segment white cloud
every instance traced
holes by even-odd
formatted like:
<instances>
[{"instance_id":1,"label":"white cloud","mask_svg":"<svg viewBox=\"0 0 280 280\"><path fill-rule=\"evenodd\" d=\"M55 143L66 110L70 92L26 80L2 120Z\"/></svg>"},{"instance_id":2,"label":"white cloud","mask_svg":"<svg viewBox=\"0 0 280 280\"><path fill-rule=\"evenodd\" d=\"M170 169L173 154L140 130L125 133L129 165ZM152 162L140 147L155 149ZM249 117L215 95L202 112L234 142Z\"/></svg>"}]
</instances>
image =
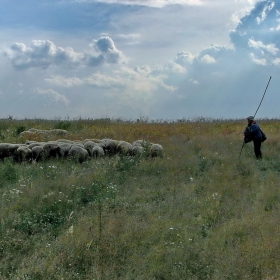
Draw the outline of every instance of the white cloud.
<instances>
[{"instance_id":1,"label":"white cloud","mask_svg":"<svg viewBox=\"0 0 280 280\"><path fill-rule=\"evenodd\" d=\"M253 62L259 65L265 66L266 64L267 66L267 60L264 58L258 58L252 53L251 52L250 56Z\"/></svg>"},{"instance_id":2,"label":"white cloud","mask_svg":"<svg viewBox=\"0 0 280 280\"><path fill-rule=\"evenodd\" d=\"M52 65L60 65L68 67L72 67L81 65L96 66L100 65L104 63L113 64L123 63L127 60L122 53L116 47L113 40L110 37L106 36L93 41L90 45L90 50L83 53L74 51L71 47L64 48L58 47L52 42L48 40L33 40L31 46L27 47L24 43L14 43L10 48L5 50L4 53L10 60L13 67L19 70L22 70L30 68L41 68L45 69Z\"/></svg>"},{"instance_id":3,"label":"white cloud","mask_svg":"<svg viewBox=\"0 0 280 280\"><path fill-rule=\"evenodd\" d=\"M260 24L266 19L267 15L273 8L275 4L274 2L270 2L270 4L268 1L268 4L264 6L263 11L262 9L261 15L256 18L257 23Z\"/></svg>"},{"instance_id":4,"label":"white cloud","mask_svg":"<svg viewBox=\"0 0 280 280\"><path fill-rule=\"evenodd\" d=\"M139 66L135 67L134 70L135 71L144 75L148 75L151 71L150 67L149 65L145 65L140 67Z\"/></svg>"},{"instance_id":5,"label":"white cloud","mask_svg":"<svg viewBox=\"0 0 280 280\"><path fill-rule=\"evenodd\" d=\"M128 45L133 45L138 44L140 43L141 35L142 34L138 34L134 33L135 34L118 34L117 36L119 41L123 41L124 42Z\"/></svg>"},{"instance_id":6,"label":"white cloud","mask_svg":"<svg viewBox=\"0 0 280 280\"><path fill-rule=\"evenodd\" d=\"M249 47L256 49L261 49L267 51L267 52L272 54L275 55L277 54L279 50L276 46L275 44L269 44L265 45L264 43L260 41L256 41L252 39L251 40L250 38L248 43Z\"/></svg>"},{"instance_id":7,"label":"white cloud","mask_svg":"<svg viewBox=\"0 0 280 280\"><path fill-rule=\"evenodd\" d=\"M201 61L204 63L208 64L212 64L216 62L215 58L211 56L208 54L204 55L202 58L201 56Z\"/></svg>"},{"instance_id":8,"label":"white cloud","mask_svg":"<svg viewBox=\"0 0 280 280\"><path fill-rule=\"evenodd\" d=\"M191 78L189 81L191 83L195 85L199 85L199 82L198 81Z\"/></svg>"},{"instance_id":9,"label":"white cloud","mask_svg":"<svg viewBox=\"0 0 280 280\"><path fill-rule=\"evenodd\" d=\"M196 57L196 59L201 61L204 63L216 63L221 60L230 59L234 54L234 48L224 46L220 46L215 44L213 44L210 46L200 51L200 52Z\"/></svg>"},{"instance_id":10,"label":"white cloud","mask_svg":"<svg viewBox=\"0 0 280 280\"><path fill-rule=\"evenodd\" d=\"M112 76L110 75L103 74L98 72L99 73L92 74L91 76L84 78L83 77L83 82L88 85L97 87L105 89L112 88L114 88L116 91L116 88L124 88L125 84L125 80L117 75Z\"/></svg>"},{"instance_id":11,"label":"white cloud","mask_svg":"<svg viewBox=\"0 0 280 280\"><path fill-rule=\"evenodd\" d=\"M185 66L192 63L195 57L195 56L188 52L182 51L183 52L179 52L176 57L174 61L182 66Z\"/></svg>"},{"instance_id":12,"label":"white cloud","mask_svg":"<svg viewBox=\"0 0 280 280\"><path fill-rule=\"evenodd\" d=\"M36 92L41 95L48 97L50 100L51 101L57 103L61 103L65 105L69 105L70 101L63 95L60 94L52 89L48 89L44 90L39 88L36 88L35 91Z\"/></svg>"},{"instance_id":13,"label":"white cloud","mask_svg":"<svg viewBox=\"0 0 280 280\"><path fill-rule=\"evenodd\" d=\"M277 66L280 66L280 58L275 58L277 59L274 59L272 63Z\"/></svg>"},{"instance_id":14,"label":"white cloud","mask_svg":"<svg viewBox=\"0 0 280 280\"><path fill-rule=\"evenodd\" d=\"M46 68L52 64L60 65L59 64L75 65L79 63L83 57L83 54L74 52L72 48L66 48L56 47L51 41L47 40L33 40L30 48L22 43L15 43L9 48L11 49L6 49L5 54L10 60L12 64L15 68L20 70L30 68L38 67L42 68Z\"/></svg>"},{"instance_id":15,"label":"white cloud","mask_svg":"<svg viewBox=\"0 0 280 280\"><path fill-rule=\"evenodd\" d=\"M179 64L171 61L169 61L163 65L159 65L155 67L153 71L151 71L151 74L156 75L167 76L175 73L176 74L182 74L186 72L186 69Z\"/></svg>"},{"instance_id":16,"label":"white cloud","mask_svg":"<svg viewBox=\"0 0 280 280\"><path fill-rule=\"evenodd\" d=\"M54 86L64 87L69 88L76 86L79 86L83 84L83 80L79 78L75 77L67 78L64 77L59 75L55 75L50 78L46 78L45 81L50 84Z\"/></svg>"},{"instance_id":17,"label":"white cloud","mask_svg":"<svg viewBox=\"0 0 280 280\"><path fill-rule=\"evenodd\" d=\"M241 19L250 13L254 6L256 2L260 1L258 0L235 0L235 2L243 2L248 4L247 6L234 12L231 16L231 20L236 26L241 23Z\"/></svg>"},{"instance_id":18,"label":"white cloud","mask_svg":"<svg viewBox=\"0 0 280 280\"><path fill-rule=\"evenodd\" d=\"M141 37L141 34L118 34L118 37L125 39L131 40L132 39L137 39Z\"/></svg>"},{"instance_id":19,"label":"white cloud","mask_svg":"<svg viewBox=\"0 0 280 280\"><path fill-rule=\"evenodd\" d=\"M172 5L176 4L183 5L189 5L193 6L202 5L204 1L200 0L171 0L173 1L167 0L119 0L75 0L75 2L98 2L114 4L113 3L128 5L133 5L146 6L158 8L161 8L168 5Z\"/></svg>"},{"instance_id":20,"label":"white cloud","mask_svg":"<svg viewBox=\"0 0 280 280\"><path fill-rule=\"evenodd\" d=\"M119 87L122 83L121 79L118 79L118 77L112 77L108 75L98 72L90 76L82 78L72 77L69 78L58 75L45 79L45 81L53 86L63 87L67 88L78 87L86 85L94 86L102 88Z\"/></svg>"},{"instance_id":21,"label":"white cloud","mask_svg":"<svg viewBox=\"0 0 280 280\"><path fill-rule=\"evenodd\" d=\"M115 71L110 75L103 73L98 72L86 77L82 78L73 77L69 78L57 75L44 80L52 86L66 87L64 88L87 86L92 86L104 89L113 89L114 92L122 91L131 92L132 94L139 93L145 93L149 92L151 93L161 88L172 92L175 88L164 83L163 76L161 75L162 71L166 73L168 67L164 68L164 67L156 73L150 70L149 66L145 66L141 67L136 67L134 70L127 67L123 67ZM175 66L172 68L170 65L169 72L174 71ZM181 68L178 64L177 66Z\"/></svg>"},{"instance_id":22,"label":"white cloud","mask_svg":"<svg viewBox=\"0 0 280 280\"><path fill-rule=\"evenodd\" d=\"M95 65L95 62L104 60L109 63L112 64L116 64L124 61L124 58L121 51L118 50L115 46L114 41L108 36L104 36L106 37L101 37L97 40L92 40L94 41L90 44L90 48L91 46L93 50L97 52L98 56L95 55L95 52L93 56L89 55L88 60L89 58L89 62L90 66L91 64Z\"/></svg>"}]
</instances>

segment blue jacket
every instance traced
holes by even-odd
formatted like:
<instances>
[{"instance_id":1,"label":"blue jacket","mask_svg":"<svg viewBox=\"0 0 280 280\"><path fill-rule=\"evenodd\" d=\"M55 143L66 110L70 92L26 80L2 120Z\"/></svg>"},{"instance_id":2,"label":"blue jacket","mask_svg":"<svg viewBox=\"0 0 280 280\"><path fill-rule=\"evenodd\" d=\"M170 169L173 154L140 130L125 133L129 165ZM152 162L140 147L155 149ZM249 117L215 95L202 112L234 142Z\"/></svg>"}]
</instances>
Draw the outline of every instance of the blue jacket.
<instances>
[{"instance_id":1,"label":"blue jacket","mask_svg":"<svg viewBox=\"0 0 280 280\"><path fill-rule=\"evenodd\" d=\"M247 126L244 132L244 133L245 139L246 137L249 141L254 140L252 141L257 140L262 140L262 135L261 130L257 123L253 122L252 124Z\"/></svg>"}]
</instances>

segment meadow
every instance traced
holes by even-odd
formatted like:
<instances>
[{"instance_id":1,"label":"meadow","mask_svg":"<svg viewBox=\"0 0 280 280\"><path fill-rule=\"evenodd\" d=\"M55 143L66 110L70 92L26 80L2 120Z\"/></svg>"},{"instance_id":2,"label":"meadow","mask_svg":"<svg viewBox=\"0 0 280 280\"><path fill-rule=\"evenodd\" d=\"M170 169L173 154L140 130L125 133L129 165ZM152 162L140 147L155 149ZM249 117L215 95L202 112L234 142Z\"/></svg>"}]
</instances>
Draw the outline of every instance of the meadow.
<instances>
[{"instance_id":1,"label":"meadow","mask_svg":"<svg viewBox=\"0 0 280 280\"><path fill-rule=\"evenodd\" d=\"M47 279L149 280L190 279L194 280L217 279L263 279L268 280L280 278L280 120L264 119L257 121L269 139L262 145L263 160L255 160L252 142L245 145L240 156L246 120L211 120L205 119L173 121L150 121L146 120L130 121L105 119L91 120L14 120L10 118L0 120L0 142L20 143L19 133L28 128L47 129L62 128L68 131L72 140L81 140L89 138L109 138L131 142L141 139L160 144L164 147L164 156L156 158L144 157L123 157L115 156L78 163L68 160L49 160L36 163L15 163L10 157L0 163L1 226L0 231L0 279L34 280Z\"/></svg>"}]
</instances>

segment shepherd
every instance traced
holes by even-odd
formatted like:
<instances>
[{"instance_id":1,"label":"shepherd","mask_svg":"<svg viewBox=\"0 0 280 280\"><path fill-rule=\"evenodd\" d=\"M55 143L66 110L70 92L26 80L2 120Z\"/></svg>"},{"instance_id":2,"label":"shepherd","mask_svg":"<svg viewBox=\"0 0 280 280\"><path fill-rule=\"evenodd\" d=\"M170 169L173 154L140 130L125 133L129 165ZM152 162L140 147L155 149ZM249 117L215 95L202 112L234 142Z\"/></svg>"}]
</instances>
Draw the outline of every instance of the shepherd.
<instances>
[{"instance_id":1,"label":"shepherd","mask_svg":"<svg viewBox=\"0 0 280 280\"><path fill-rule=\"evenodd\" d=\"M261 143L265 141L266 140L266 136L265 135L262 131L258 124L255 122L254 117L255 116L250 116L248 117L247 118L248 124L244 132L244 143L247 143L253 141L254 145L254 152L257 159L261 159L262 157L261 147Z\"/></svg>"},{"instance_id":2,"label":"shepherd","mask_svg":"<svg viewBox=\"0 0 280 280\"><path fill-rule=\"evenodd\" d=\"M239 155L239 159L240 157L245 143L252 141L254 142L254 149L257 159L261 159L262 157L261 146L261 142L263 142L267 139L265 134L262 131L259 126L255 123L254 119L260 107L265 95L271 79L271 75L270 77L263 95L258 107L254 115L255 116L250 116L247 118L248 124L244 132L244 139L242 147ZM261 133L261 138L260 136Z\"/></svg>"}]
</instances>

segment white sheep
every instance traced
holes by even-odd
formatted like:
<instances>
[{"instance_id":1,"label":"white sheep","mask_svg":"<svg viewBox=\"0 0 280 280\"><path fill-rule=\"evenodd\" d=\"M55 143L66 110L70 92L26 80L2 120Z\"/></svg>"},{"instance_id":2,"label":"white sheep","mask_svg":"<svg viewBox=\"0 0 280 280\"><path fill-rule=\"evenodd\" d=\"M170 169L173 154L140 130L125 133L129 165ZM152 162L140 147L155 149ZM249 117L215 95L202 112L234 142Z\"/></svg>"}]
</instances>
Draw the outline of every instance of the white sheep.
<instances>
[{"instance_id":1,"label":"white sheep","mask_svg":"<svg viewBox=\"0 0 280 280\"><path fill-rule=\"evenodd\" d=\"M149 155L152 157L162 157L163 155L163 149L162 145L158 144L154 144L153 142L149 148Z\"/></svg>"},{"instance_id":2,"label":"white sheep","mask_svg":"<svg viewBox=\"0 0 280 280\"><path fill-rule=\"evenodd\" d=\"M54 141L50 141L46 143L43 146L44 152L44 156L47 158L56 158L58 155L58 150L59 150L58 146L58 142Z\"/></svg>"},{"instance_id":3,"label":"white sheep","mask_svg":"<svg viewBox=\"0 0 280 280\"><path fill-rule=\"evenodd\" d=\"M117 151L117 146L119 142L119 141L111 139L109 139L105 138L107 139L102 139L102 143L104 144L104 149L103 147L105 154L110 155L115 155Z\"/></svg>"},{"instance_id":4,"label":"white sheep","mask_svg":"<svg viewBox=\"0 0 280 280\"><path fill-rule=\"evenodd\" d=\"M120 155L124 155L127 156L132 155L132 147L133 147L129 142L123 141L119 141L119 144L117 146L117 151Z\"/></svg>"},{"instance_id":5,"label":"white sheep","mask_svg":"<svg viewBox=\"0 0 280 280\"><path fill-rule=\"evenodd\" d=\"M133 142L132 145L133 146L140 146L146 148L152 144L152 143L149 142L145 140L137 140Z\"/></svg>"},{"instance_id":6,"label":"white sheep","mask_svg":"<svg viewBox=\"0 0 280 280\"><path fill-rule=\"evenodd\" d=\"M93 158L97 158L104 157L105 153L102 147L97 145L93 147L92 152L92 156Z\"/></svg>"},{"instance_id":7,"label":"white sheep","mask_svg":"<svg viewBox=\"0 0 280 280\"><path fill-rule=\"evenodd\" d=\"M102 143L102 140L100 139L85 139L83 142L84 145L87 141L91 141L95 143Z\"/></svg>"},{"instance_id":8,"label":"white sheep","mask_svg":"<svg viewBox=\"0 0 280 280\"><path fill-rule=\"evenodd\" d=\"M78 162L82 163L83 162L88 159L89 159L89 155L87 151L87 150L80 146L76 145L72 145L69 151L68 156L68 157L72 158Z\"/></svg>"},{"instance_id":9,"label":"white sheep","mask_svg":"<svg viewBox=\"0 0 280 280\"><path fill-rule=\"evenodd\" d=\"M15 151L21 146L25 144L18 144L4 143L0 143L0 159L3 160L8 157L14 156Z\"/></svg>"},{"instance_id":10,"label":"white sheep","mask_svg":"<svg viewBox=\"0 0 280 280\"><path fill-rule=\"evenodd\" d=\"M31 148L32 154L32 159L37 162L41 160L42 160L43 156L43 154L44 150L43 145L36 145L38 146L34 146Z\"/></svg>"},{"instance_id":11,"label":"white sheep","mask_svg":"<svg viewBox=\"0 0 280 280\"><path fill-rule=\"evenodd\" d=\"M132 149L132 155L135 156L141 156L145 154L145 148L141 146L135 145L137 146L133 146Z\"/></svg>"},{"instance_id":12,"label":"white sheep","mask_svg":"<svg viewBox=\"0 0 280 280\"><path fill-rule=\"evenodd\" d=\"M48 138L60 136L65 137L69 137L69 135L68 131L61 129L41 130L43 129L30 128L29 130L21 132L19 135L19 137L23 138L38 137Z\"/></svg>"},{"instance_id":13,"label":"white sheep","mask_svg":"<svg viewBox=\"0 0 280 280\"><path fill-rule=\"evenodd\" d=\"M46 142L40 142L34 141L31 143L28 142L29 144L26 143L26 145L29 146L27 147L31 149L36 146L42 146L42 148L45 143L46 145Z\"/></svg>"},{"instance_id":14,"label":"white sheep","mask_svg":"<svg viewBox=\"0 0 280 280\"><path fill-rule=\"evenodd\" d=\"M27 147L28 146L22 145L24 146L21 146L15 151L14 156L14 160L21 163L21 162L26 161L31 161L32 159L32 150Z\"/></svg>"},{"instance_id":15,"label":"white sheep","mask_svg":"<svg viewBox=\"0 0 280 280\"><path fill-rule=\"evenodd\" d=\"M65 142L58 142L58 145L57 154L59 158L66 158L68 155L69 151L73 144Z\"/></svg>"}]
</instances>

